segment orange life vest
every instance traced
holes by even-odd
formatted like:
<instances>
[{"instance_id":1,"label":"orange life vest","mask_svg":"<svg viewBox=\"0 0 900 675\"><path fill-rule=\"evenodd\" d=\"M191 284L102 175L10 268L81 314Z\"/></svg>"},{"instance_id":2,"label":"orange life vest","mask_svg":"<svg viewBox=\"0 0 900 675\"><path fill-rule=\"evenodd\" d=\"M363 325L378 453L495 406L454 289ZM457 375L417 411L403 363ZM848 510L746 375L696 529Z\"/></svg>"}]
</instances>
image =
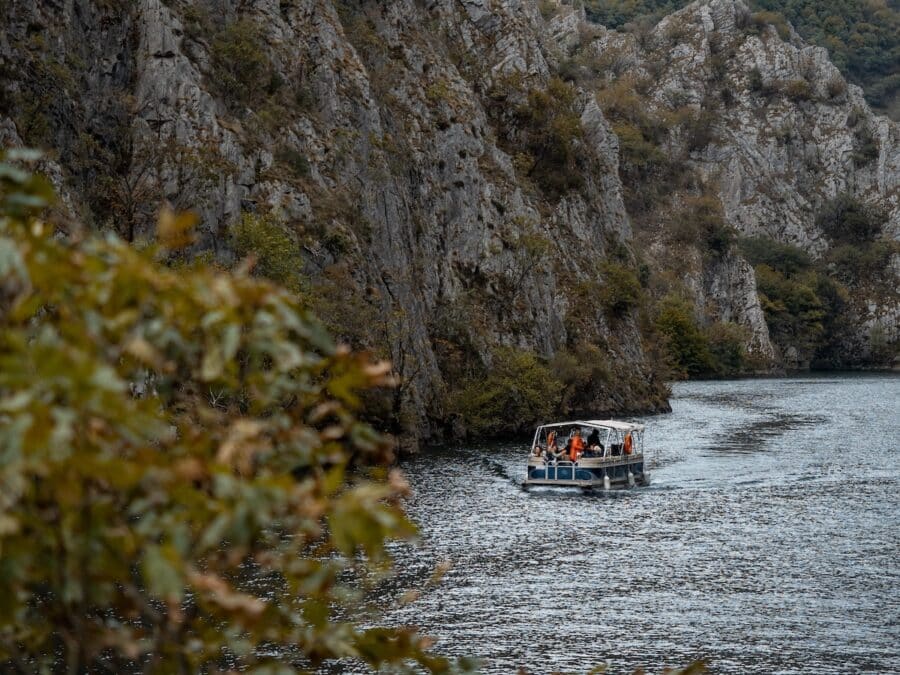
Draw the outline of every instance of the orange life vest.
<instances>
[{"instance_id":1,"label":"orange life vest","mask_svg":"<svg viewBox=\"0 0 900 675\"><path fill-rule=\"evenodd\" d=\"M632 452L633 443L631 434L627 433L624 439L624 453L629 456Z\"/></svg>"},{"instance_id":2,"label":"orange life vest","mask_svg":"<svg viewBox=\"0 0 900 675\"><path fill-rule=\"evenodd\" d=\"M584 442L581 436L577 436L573 437L571 442L570 449L570 459L573 463L578 459L584 448Z\"/></svg>"}]
</instances>

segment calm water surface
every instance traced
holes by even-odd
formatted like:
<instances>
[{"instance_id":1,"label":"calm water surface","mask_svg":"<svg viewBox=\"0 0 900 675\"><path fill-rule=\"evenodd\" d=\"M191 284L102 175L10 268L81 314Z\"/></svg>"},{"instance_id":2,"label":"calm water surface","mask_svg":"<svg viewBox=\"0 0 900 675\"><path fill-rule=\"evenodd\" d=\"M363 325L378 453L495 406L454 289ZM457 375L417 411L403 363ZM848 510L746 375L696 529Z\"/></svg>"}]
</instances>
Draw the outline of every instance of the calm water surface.
<instances>
[{"instance_id":1,"label":"calm water surface","mask_svg":"<svg viewBox=\"0 0 900 675\"><path fill-rule=\"evenodd\" d=\"M454 566L441 583L412 605L387 612L388 621L416 623L438 638L442 653L481 656L484 673L511 673L521 666L536 674L564 670L584 672L591 665L607 662L615 674L643 666L651 672L704 657L714 673L763 673L900 672L900 377L887 375L681 383L675 386L671 415L648 418L647 444L657 457L650 487L607 495L545 489L526 492L516 487L524 472L525 444L440 450L413 459L404 466L415 492L408 509L423 531L421 547L400 550L398 588L422 585L439 561L451 560Z\"/></svg>"}]
</instances>

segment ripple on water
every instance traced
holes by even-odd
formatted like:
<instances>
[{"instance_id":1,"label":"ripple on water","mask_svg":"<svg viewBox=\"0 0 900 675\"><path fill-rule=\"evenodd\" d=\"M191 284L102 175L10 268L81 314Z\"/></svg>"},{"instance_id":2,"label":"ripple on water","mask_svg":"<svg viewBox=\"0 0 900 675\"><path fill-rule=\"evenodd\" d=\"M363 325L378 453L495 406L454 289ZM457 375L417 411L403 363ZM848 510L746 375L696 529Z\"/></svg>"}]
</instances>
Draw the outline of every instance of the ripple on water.
<instances>
[{"instance_id":1,"label":"ripple on water","mask_svg":"<svg viewBox=\"0 0 900 675\"><path fill-rule=\"evenodd\" d=\"M527 443L435 451L411 460L404 466L415 492L408 508L423 530L420 547L396 547L399 571L388 596L425 583L437 562L450 558L454 565L441 584L410 605L386 610L389 622L415 623L439 638L439 648L447 654L482 656L484 673L509 673L521 665L538 674L559 670L583 671L592 664L609 662L616 673L643 666L653 671L703 656L717 673L900 672L900 538L900 378L891 376L833 377L676 384L672 415L648 418L648 446L657 454L651 487L608 495L518 489Z\"/></svg>"}]
</instances>

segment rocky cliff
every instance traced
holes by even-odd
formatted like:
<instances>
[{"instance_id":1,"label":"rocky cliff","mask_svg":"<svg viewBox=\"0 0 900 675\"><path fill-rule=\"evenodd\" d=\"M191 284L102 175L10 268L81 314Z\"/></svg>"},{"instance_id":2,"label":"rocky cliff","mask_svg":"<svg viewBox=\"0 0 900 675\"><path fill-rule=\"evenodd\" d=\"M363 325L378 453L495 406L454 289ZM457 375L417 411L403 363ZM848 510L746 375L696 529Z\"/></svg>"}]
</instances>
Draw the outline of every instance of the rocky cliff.
<instances>
[{"instance_id":1,"label":"rocky cliff","mask_svg":"<svg viewBox=\"0 0 900 675\"><path fill-rule=\"evenodd\" d=\"M707 194L721 202L724 223L740 236L759 238L797 247L819 261L832 277L841 260L833 251L840 243L867 244L831 233L823 222L836 201L853 202L882 222L879 242L900 242L900 126L871 112L858 87L848 84L822 48L807 46L789 26L786 34L752 14L744 2L730 0L694 3L662 20L651 29L626 33L597 29L590 41L576 50L574 63L595 73L612 116L628 107L622 92L635 93L643 107L639 119L625 113L624 120L642 128L644 138L654 141L668 159L676 158L682 170L692 174L691 181L669 180L667 195L648 213L633 212L651 247L670 249L672 230L680 225L669 216L687 196ZM878 274L862 279L849 275L846 329L839 356L844 363L865 361L873 329L897 342L900 301L899 253L895 243L880 256ZM710 316L732 316L750 329L762 352L772 354L761 313L753 300L757 290L745 266L733 255L685 266L681 255L661 266L678 273L693 291L698 308L706 307ZM667 134L645 128L655 123L668 129ZM657 174L646 181L652 186L666 180ZM660 250L659 261L672 251ZM782 343L782 353L793 346Z\"/></svg>"},{"instance_id":2,"label":"rocky cliff","mask_svg":"<svg viewBox=\"0 0 900 675\"><path fill-rule=\"evenodd\" d=\"M226 266L255 248L262 266L269 260L345 340L390 355L404 384L391 404L393 420L427 436L455 415L461 391L489 373L500 348L538 355L558 370L573 359L591 378L560 377L569 411L617 412L665 407L665 389L649 360L647 299L675 280L689 290L701 319L737 324L746 329L746 346L764 365L777 356L758 296L754 270L730 242L710 256L704 239L673 250L665 213L697 207L692 200L715 194L727 225L747 235L759 233L821 254L826 247L815 218L820 205L845 191L890 210L890 236L900 233L897 127L873 114L818 49L804 47L794 34L784 41L769 28L747 34L742 3L730 0L694 3L641 36L604 30L566 4L525 0L136 0L43 0L0 4L0 139L50 149L46 167L62 193L61 215L136 240L151 237L157 203L197 209L202 218L193 252ZM625 77L650 83L642 99L650 110L678 111L712 132L706 144L676 131L653 150L683 160L692 178L650 208L636 200L624 158L630 138L616 122L602 91ZM867 321L884 321L896 307L880 298L863 300ZM729 103L704 116L710 101L728 91ZM809 90L793 96L783 88L802 78Z\"/></svg>"},{"instance_id":3,"label":"rocky cliff","mask_svg":"<svg viewBox=\"0 0 900 675\"><path fill-rule=\"evenodd\" d=\"M228 230L244 212L273 212L297 246L302 275L324 296L346 299L324 309L344 337L371 346L386 345L407 383L403 405L418 421L444 418L446 380L463 376L439 361L437 343L468 350L483 363L490 364L495 346L504 345L549 357L584 342L599 348L623 388L600 382L579 405L596 409L656 408L665 404L662 384L652 382L633 313L608 316L584 288L602 282L601 266L613 246L627 263L631 234L617 173L617 142L592 96L571 87L560 87L561 108L544 119L528 119L528 94L545 92L552 75L544 23L533 2L458 2L334 3L322 0L242 3L141 1L133 4L83 1L6 6L4 19L5 111L18 130L6 139L52 148L64 188L93 223L138 240L151 234L153 196L202 211L198 248L227 265L235 256ZM540 134L546 131L567 156L543 161ZM577 173L577 189L552 184L555 171ZM565 139L552 138L556 120L569 126ZM528 175L536 169L548 177L543 186Z\"/></svg>"}]
</instances>

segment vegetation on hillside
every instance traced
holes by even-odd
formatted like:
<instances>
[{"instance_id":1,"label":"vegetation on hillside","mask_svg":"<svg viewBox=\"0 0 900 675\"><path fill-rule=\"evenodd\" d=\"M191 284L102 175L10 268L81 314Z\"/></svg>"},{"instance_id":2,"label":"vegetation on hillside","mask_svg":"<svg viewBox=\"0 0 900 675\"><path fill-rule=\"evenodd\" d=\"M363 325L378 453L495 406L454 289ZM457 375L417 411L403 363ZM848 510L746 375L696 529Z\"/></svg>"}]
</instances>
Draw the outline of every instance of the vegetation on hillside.
<instances>
[{"instance_id":1,"label":"vegetation on hillside","mask_svg":"<svg viewBox=\"0 0 900 675\"><path fill-rule=\"evenodd\" d=\"M900 13L896 5L884 0L872 0L865 2L846 2L838 0L752 0L750 4L763 20L781 27L788 20L803 38L809 42L826 48L834 62L850 81L861 86L871 104L896 119L900 118ZM585 0L585 6L590 19L617 30L653 24L664 16L689 4L689 0Z\"/></svg>"},{"instance_id":2,"label":"vegetation on hillside","mask_svg":"<svg viewBox=\"0 0 900 675\"><path fill-rule=\"evenodd\" d=\"M515 166L522 178L535 185L548 200L555 202L567 194L583 187L583 177L588 156L581 148L583 141L583 131L576 99L577 91L571 84L558 77L551 78L545 86L529 87L520 74L498 80L488 93L487 109L501 132L499 140L502 146L514 159Z\"/></svg>"},{"instance_id":3,"label":"vegetation on hillside","mask_svg":"<svg viewBox=\"0 0 900 675\"><path fill-rule=\"evenodd\" d=\"M695 377L726 377L740 375L767 366L748 353L746 346L748 339L747 329L734 323L717 321L703 325L697 320L693 304L677 293L673 292L663 297L656 305L655 327L661 337L669 375L676 378Z\"/></svg>"},{"instance_id":4,"label":"vegetation on hillside","mask_svg":"<svg viewBox=\"0 0 900 675\"><path fill-rule=\"evenodd\" d=\"M336 345L289 291L247 275L247 265L230 274L199 265L170 267L163 261L190 242L194 217L163 212L158 222L158 248L137 249L116 236L61 236L43 216L53 197L48 182L19 167L38 158L34 152L13 151L0 158L0 478L0 669L4 672L282 673L315 672L349 662L381 672L467 672L477 665L469 660L449 661L431 652L432 640L407 627L382 628L365 597L392 572L388 541L411 538L416 532L400 505L409 488L398 471L385 469L391 455L385 439L357 418L364 391L384 384L389 366ZM495 372L510 379L471 393L506 417L541 412L547 370L531 356L508 350L495 354ZM271 227L246 219L242 227L278 240ZM697 675L706 669L697 661L678 675ZM414 602L418 591L409 591L399 601Z\"/></svg>"},{"instance_id":5,"label":"vegetation on hillside","mask_svg":"<svg viewBox=\"0 0 900 675\"><path fill-rule=\"evenodd\" d=\"M868 101L875 107L889 113L896 119L900 116L898 97L900 93L900 8L894 3L883 0L869 0L865 2L848 2L837 0L753 0L754 5L761 9L778 12L791 22L803 39L827 49L833 61L850 80L863 88Z\"/></svg>"},{"instance_id":6,"label":"vegetation on hillside","mask_svg":"<svg viewBox=\"0 0 900 675\"><path fill-rule=\"evenodd\" d=\"M762 237L742 239L740 243L742 252L755 267L760 298L773 341L784 351L792 347L798 351L799 365L809 364L827 367L846 365L839 355L842 341L852 332L848 323L855 314L850 302L850 289L864 290L869 296L882 297L896 296L897 292L890 267L892 256L900 254L900 244L880 238L884 214L861 203L848 195L841 195L821 208L817 223L829 240L830 247L821 259L815 260L803 250ZM900 343L885 339L881 345L869 344L870 360L875 365L887 365L900 350Z\"/></svg>"},{"instance_id":7,"label":"vegetation on hillside","mask_svg":"<svg viewBox=\"0 0 900 675\"><path fill-rule=\"evenodd\" d=\"M384 439L356 417L362 391L384 383L389 367L337 346L290 293L266 281L197 266L169 268L160 259L190 242L191 217L164 213L159 222L159 248L139 251L115 236L62 237L38 215L51 198L47 183L0 159L0 524L0 670L7 672L214 672L239 670L259 673L308 671L328 660L351 658L372 668L413 665L430 672L448 672L452 665L429 652L430 641L409 628L383 628L361 602L369 583L391 572L386 542L415 534L398 503L407 488L400 474L382 468L391 455ZM34 159L21 151L10 158Z\"/></svg>"},{"instance_id":8,"label":"vegetation on hillside","mask_svg":"<svg viewBox=\"0 0 900 675\"><path fill-rule=\"evenodd\" d=\"M696 279L736 252L737 232L728 224L715 186L693 168L691 156L716 140L718 111L734 101L723 76L733 45L712 39L709 77L710 91L698 110L673 91L659 104L651 104L652 72L664 64L649 62L650 76L635 76L628 66L628 55L611 48L600 54L577 45L560 66L560 73L593 90L619 141L620 169L626 203L640 241L647 245L661 245L665 255L655 260L650 297L652 320L643 323L646 345L657 345L673 376L701 376L733 374L767 367L748 351L747 332L733 323L718 323L714 308L693 306L684 284L686 274ZM822 207L816 222L830 245L822 260L787 263L785 249L774 242L744 241L741 248L755 265L760 298L774 344L790 365L835 367L849 364L847 353L859 354L853 365L888 362L897 349L886 336L875 335L876 348L848 344L849 324L860 309L851 305L851 295L887 299L897 294L891 287L890 261L899 247L880 236L886 215L845 195ZM637 31L640 40L647 34L648 22L687 3L649 0L597 2L586 4L591 17L612 26ZM809 81L764 82L758 71L751 73L751 88L766 95L776 94L807 101L813 94ZM861 167L877 157L878 145L869 128L853 121L855 133L854 161ZM755 32L772 23L786 40L790 33L782 15L762 7L747 21L746 30ZM842 82L829 83L829 96L840 96Z\"/></svg>"}]
</instances>

